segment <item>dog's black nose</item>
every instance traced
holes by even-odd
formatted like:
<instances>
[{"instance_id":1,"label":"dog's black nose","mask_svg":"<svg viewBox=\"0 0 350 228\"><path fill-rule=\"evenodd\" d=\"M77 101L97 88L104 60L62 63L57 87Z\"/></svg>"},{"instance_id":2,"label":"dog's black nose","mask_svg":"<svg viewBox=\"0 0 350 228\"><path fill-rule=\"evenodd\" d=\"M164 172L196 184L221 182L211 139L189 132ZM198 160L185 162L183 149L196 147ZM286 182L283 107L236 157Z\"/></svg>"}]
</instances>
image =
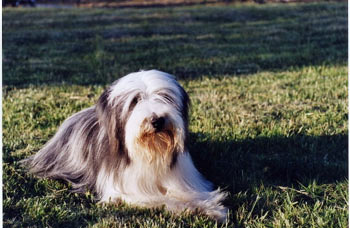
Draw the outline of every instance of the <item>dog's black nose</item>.
<instances>
[{"instance_id":1,"label":"dog's black nose","mask_svg":"<svg viewBox=\"0 0 350 228\"><path fill-rule=\"evenodd\" d=\"M157 131L162 130L163 127L165 122L165 118L163 117L152 117L151 122L152 125Z\"/></svg>"}]
</instances>

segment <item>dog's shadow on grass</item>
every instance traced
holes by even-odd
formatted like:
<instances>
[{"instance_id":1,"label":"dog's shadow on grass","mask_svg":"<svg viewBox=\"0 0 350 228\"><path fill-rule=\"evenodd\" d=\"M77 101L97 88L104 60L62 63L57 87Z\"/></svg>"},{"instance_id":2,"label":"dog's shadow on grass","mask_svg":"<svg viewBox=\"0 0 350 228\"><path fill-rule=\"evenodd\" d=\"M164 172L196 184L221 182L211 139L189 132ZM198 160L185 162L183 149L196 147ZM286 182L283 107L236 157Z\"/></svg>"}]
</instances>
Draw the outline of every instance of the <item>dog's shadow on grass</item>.
<instances>
[{"instance_id":1,"label":"dog's shadow on grass","mask_svg":"<svg viewBox=\"0 0 350 228\"><path fill-rule=\"evenodd\" d=\"M203 175L217 186L223 188L233 194L246 191L262 183L266 186L293 186L301 184L306 185L315 181L319 184L333 183L347 178L347 161L348 135L317 136L297 135L289 137L259 137L252 139L225 141L207 141L203 135L190 133L190 137L189 150L196 166Z\"/></svg>"}]
</instances>

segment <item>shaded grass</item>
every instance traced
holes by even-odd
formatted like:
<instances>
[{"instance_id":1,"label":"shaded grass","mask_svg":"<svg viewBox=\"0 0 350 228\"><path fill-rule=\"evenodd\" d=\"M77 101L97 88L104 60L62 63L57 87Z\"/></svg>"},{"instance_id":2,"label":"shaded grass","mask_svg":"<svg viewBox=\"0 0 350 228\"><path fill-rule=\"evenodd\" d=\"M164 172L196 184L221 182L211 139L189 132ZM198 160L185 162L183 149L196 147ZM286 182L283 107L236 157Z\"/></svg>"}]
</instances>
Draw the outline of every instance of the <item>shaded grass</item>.
<instances>
[{"instance_id":1,"label":"shaded grass","mask_svg":"<svg viewBox=\"0 0 350 228\"><path fill-rule=\"evenodd\" d=\"M230 209L229 223L222 226L236 227L346 227L348 210L347 150L348 146L347 78L346 53L347 44L346 3L322 3L316 4L221 7L205 7L201 6L135 10L85 9L58 10L26 9L4 9L4 35L3 142L3 217L4 227L222 227L206 217L186 215L175 216L161 209L152 210L130 207L122 203L115 205L97 205L91 193L81 194L72 193L68 184L61 181L38 179L26 173L19 165L18 161L36 152L50 139L64 119L76 112L93 104L104 89L104 84L132 71L156 67L177 75L190 96L192 104L190 116L190 150L197 168L215 184L230 193L225 203Z\"/></svg>"},{"instance_id":2,"label":"shaded grass","mask_svg":"<svg viewBox=\"0 0 350 228\"><path fill-rule=\"evenodd\" d=\"M347 3L321 3L315 4L267 5L246 5L207 7L203 6L181 7L167 7L159 9L12 9L4 9L3 31L4 51L4 85L23 85L47 82L71 82L79 84L109 83L122 75L142 69L157 68L183 78L195 78L204 75L220 75L224 74L237 75L269 70L284 70L291 67L327 64L345 64L347 59Z\"/></svg>"}]
</instances>

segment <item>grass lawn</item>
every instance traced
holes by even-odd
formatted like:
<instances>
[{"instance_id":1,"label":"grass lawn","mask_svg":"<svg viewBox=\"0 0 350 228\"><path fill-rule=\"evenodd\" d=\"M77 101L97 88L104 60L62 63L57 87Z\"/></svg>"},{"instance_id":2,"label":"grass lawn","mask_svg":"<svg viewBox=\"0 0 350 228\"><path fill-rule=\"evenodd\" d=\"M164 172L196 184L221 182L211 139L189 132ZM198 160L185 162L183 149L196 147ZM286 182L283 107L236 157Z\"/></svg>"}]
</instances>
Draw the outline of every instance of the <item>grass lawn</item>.
<instances>
[{"instance_id":1,"label":"grass lawn","mask_svg":"<svg viewBox=\"0 0 350 228\"><path fill-rule=\"evenodd\" d=\"M347 2L324 2L303 4L285 4L169 7L140 9L53 9L3 8L3 227L242 227L348 227L348 133ZM39 179L27 174L19 165L20 160L38 151L53 135L62 121L72 114L94 103L107 84L130 72L154 68L174 74L189 93L192 104L190 112L190 150L197 168L213 183L230 193L224 204L230 209L229 223L222 225L204 216L187 215L175 216L161 209L134 208L122 203L117 205L99 205L94 201L92 193L78 194L70 192L70 186L62 181Z\"/></svg>"}]
</instances>

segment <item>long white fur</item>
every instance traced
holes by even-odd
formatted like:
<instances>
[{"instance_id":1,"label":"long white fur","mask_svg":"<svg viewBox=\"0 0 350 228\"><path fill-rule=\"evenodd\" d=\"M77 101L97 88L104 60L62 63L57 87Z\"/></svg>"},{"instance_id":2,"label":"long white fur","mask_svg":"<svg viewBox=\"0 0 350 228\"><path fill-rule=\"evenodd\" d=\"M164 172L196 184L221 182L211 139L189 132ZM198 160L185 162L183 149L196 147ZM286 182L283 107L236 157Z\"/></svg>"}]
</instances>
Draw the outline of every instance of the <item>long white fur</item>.
<instances>
[{"instance_id":1,"label":"long white fur","mask_svg":"<svg viewBox=\"0 0 350 228\"><path fill-rule=\"evenodd\" d=\"M158 207L164 205L168 210L178 213L185 211L204 213L220 221L225 221L227 213L227 209L221 203L227 195L219 190L213 191L212 185L209 181L205 180L195 167L185 145L187 134L187 106L184 102L186 94L182 88L171 75L155 70L132 73L120 79L109 88L108 105L117 109L122 96L123 106L115 118L119 121L126 120L124 124L124 137L129 162L124 161L114 170L108 169L108 159L102 159L106 149L108 130L104 128L103 118L99 118L95 106L77 113L64 122L53 139L40 151L33 157L27 160L32 172L40 176L65 179L74 182L66 173L70 171L80 178L74 185L79 186L90 186L96 193L101 202L112 202L120 199L133 205L149 207ZM137 142L145 131L151 130L152 126L147 121L153 116L166 116L166 124L170 126L173 132L176 151L176 162L172 167L171 163L175 155L162 151L158 151L156 156L152 155L149 150ZM130 113L130 107L135 97L139 95L139 101ZM65 143L63 141L68 128L73 129ZM172 102L161 96L158 92L163 90ZM95 144L85 141L93 135ZM91 168L93 162L99 162L97 168ZM116 156L111 159L121 159Z\"/></svg>"}]
</instances>

